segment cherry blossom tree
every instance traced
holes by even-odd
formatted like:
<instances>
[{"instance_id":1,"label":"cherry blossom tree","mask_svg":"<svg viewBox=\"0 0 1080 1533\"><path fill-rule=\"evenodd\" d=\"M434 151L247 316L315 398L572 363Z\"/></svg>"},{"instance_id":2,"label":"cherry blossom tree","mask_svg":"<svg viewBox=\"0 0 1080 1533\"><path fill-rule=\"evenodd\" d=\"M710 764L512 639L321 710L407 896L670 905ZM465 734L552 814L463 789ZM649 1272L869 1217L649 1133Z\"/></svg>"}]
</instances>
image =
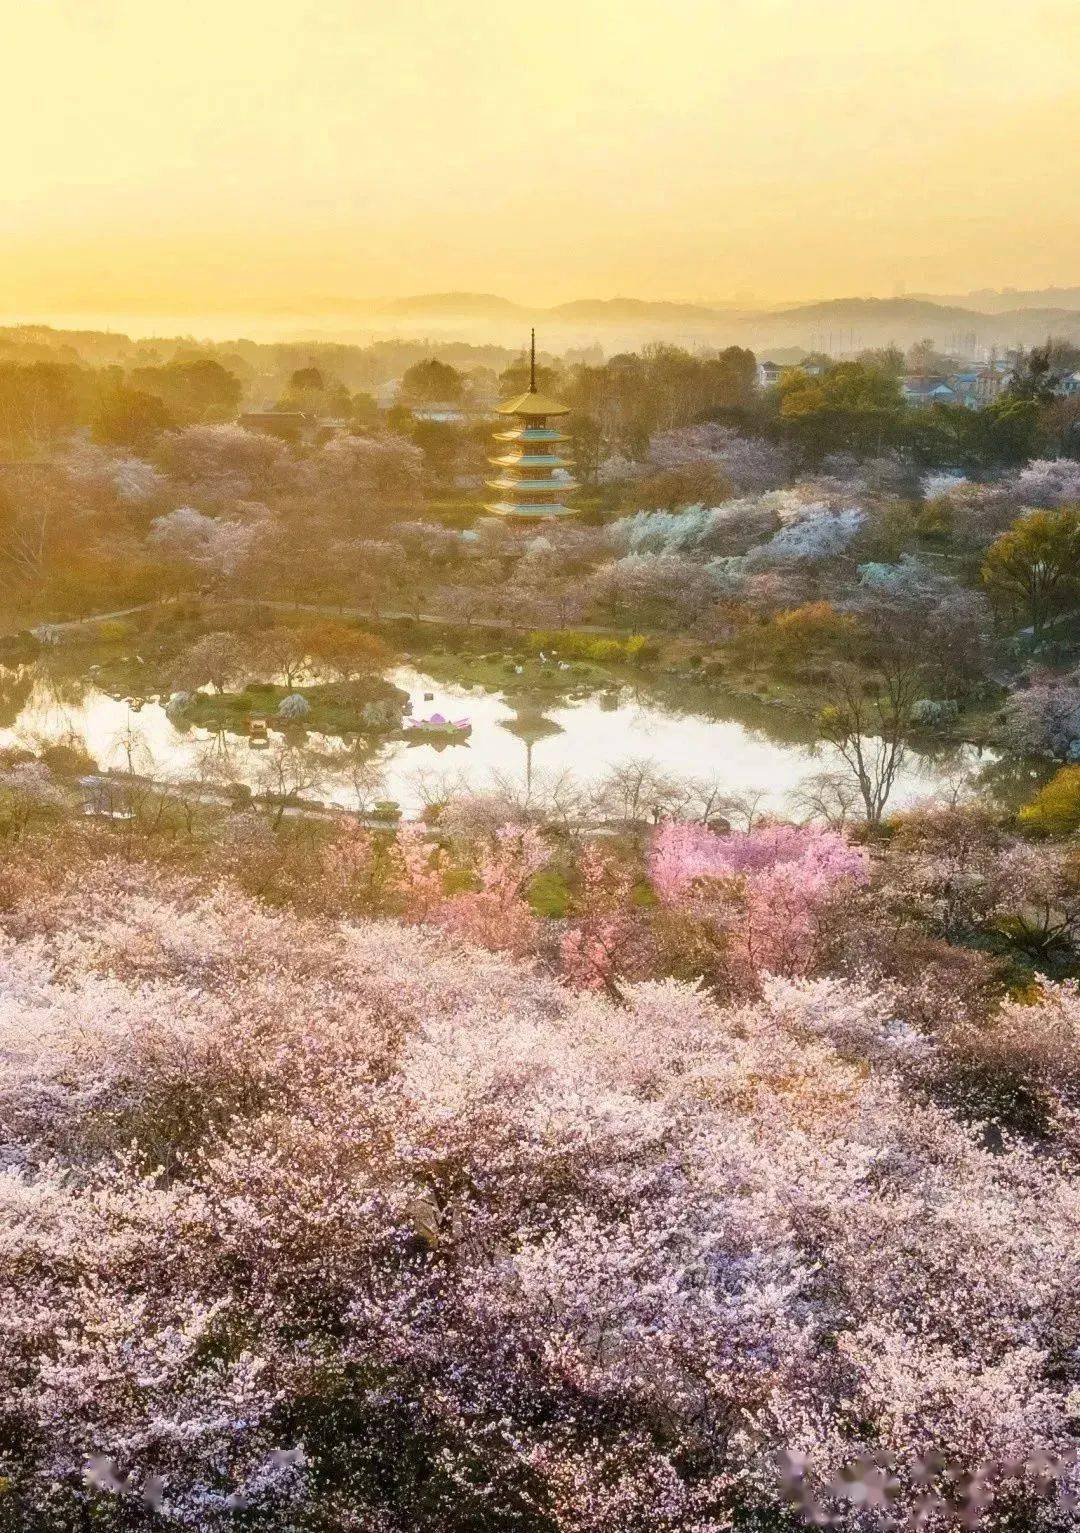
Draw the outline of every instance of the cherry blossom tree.
<instances>
[{"instance_id":1,"label":"cherry blossom tree","mask_svg":"<svg viewBox=\"0 0 1080 1533\"><path fill-rule=\"evenodd\" d=\"M195 641L178 660L174 668L173 681L178 688L193 690L209 685L219 694L223 693L231 686L248 678L256 668L256 658L243 635L228 631L209 632Z\"/></svg>"},{"instance_id":2,"label":"cherry blossom tree","mask_svg":"<svg viewBox=\"0 0 1080 1533\"><path fill-rule=\"evenodd\" d=\"M406 438L390 433L378 433L365 436L350 435L333 437L323 447L311 466L320 486L331 493L353 499L367 496L405 506L416 502L419 494L423 464L422 450Z\"/></svg>"},{"instance_id":3,"label":"cherry blossom tree","mask_svg":"<svg viewBox=\"0 0 1080 1533\"><path fill-rule=\"evenodd\" d=\"M28 761L0 762L0 836L17 839L23 836L32 822L41 817L47 818L66 807L67 799L61 786L55 779L49 768L40 762Z\"/></svg>"},{"instance_id":4,"label":"cherry blossom tree","mask_svg":"<svg viewBox=\"0 0 1080 1533\"><path fill-rule=\"evenodd\" d=\"M163 866L66 852L45 870L35 858L6 873L0 1025L5 1161L0 1190L7 1256L0 1269L5 1514L13 1527L190 1528L329 1526L448 1533L515 1525L567 1533L786 1525L793 1505L821 1504L847 1533L910 1517L912 1526L953 1526L963 1486L977 1483L988 1525L1054 1533L1070 1524L1069 1493L1079 1338L1074 1122L1076 993L1047 986L1034 1004L1006 1003L986 1038L1039 1098L1056 1153L1033 1152L1021 1126L991 1146L926 1084L977 1078L956 1036L945 1047L900 1022L892 987L864 979L770 977L752 999L724 1005L688 982L623 982L618 1003L453 936L386 921L311 920ZM654 871L664 896L715 878L823 892L859 875L858 855L835 837L776 828L766 837L658 838ZM870 1454L889 1464L887 1485L866 1465Z\"/></svg>"},{"instance_id":5,"label":"cherry blossom tree","mask_svg":"<svg viewBox=\"0 0 1080 1533\"><path fill-rule=\"evenodd\" d=\"M634 553L599 566L590 577L589 589L593 600L601 610L635 613L645 612L651 616L690 624L717 599L716 575L708 564L675 554Z\"/></svg>"},{"instance_id":6,"label":"cherry blossom tree","mask_svg":"<svg viewBox=\"0 0 1080 1533\"><path fill-rule=\"evenodd\" d=\"M193 498L209 503L268 499L301 487L303 474L291 445L268 433L249 431L236 424L196 424L162 435L155 453L157 464L174 482L188 487Z\"/></svg>"},{"instance_id":7,"label":"cherry blossom tree","mask_svg":"<svg viewBox=\"0 0 1080 1533\"><path fill-rule=\"evenodd\" d=\"M570 981L585 988L602 990L618 1004L625 1004L624 978L645 978L656 962L656 943L645 914L635 898L641 873L631 860L601 853L593 844L584 847L577 861L573 909L560 943L560 968Z\"/></svg>"},{"instance_id":8,"label":"cherry blossom tree","mask_svg":"<svg viewBox=\"0 0 1080 1533\"><path fill-rule=\"evenodd\" d=\"M1064 761L1080 760L1080 674L1069 677L1051 677L1037 679L1024 689L1012 692L1006 701L1002 734L1005 741L1014 749L1033 754L1045 754Z\"/></svg>"},{"instance_id":9,"label":"cherry blossom tree","mask_svg":"<svg viewBox=\"0 0 1080 1533\"><path fill-rule=\"evenodd\" d=\"M177 558L210 575L233 576L249 557L268 513L261 507L247 519L209 516L188 505L153 519L147 537L148 545L169 557Z\"/></svg>"},{"instance_id":10,"label":"cherry blossom tree","mask_svg":"<svg viewBox=\"0 0 1080 1533\"><path fill-rule=\"evenodd\" d=\"M758 970L790 974L808 973L818 955L827 908L838 894L867 880L866 855L838 833L811 826L760 825L751 831L719 834L702 825L670 822L656 831L650 859L650 875L654 889L666 906L687 906L726 936L739 962L743 984Z\"/></svg>"},{"instance_id":11,"label":"cherry blossom tree","mask_svg":"<svg viewBox=\"0 0 1080 1533\"><path fill-rule=\"evenodd\" d=\"M620 551L666 553L697 551L727 552L732 541L741 546L768 535L776 528L782 498L774 495L728 501L720 506L691 505L680 511L660 510L642 511L618 519L610 529L611 541Z\"/></svg>"},{"instance_id":12,"label":"cherry blossom tree","mask_svg":"<svg viewBox=\"0 0 1080 1533\"><path fill-rule=\"evenodd\" d=\"M60 459L60 465L65 475L79 487L110 491L123 503L139 505L153 501L167 489L168 479L151 463L136 457L103 447L87 439L75 438L69 443Z\"/></svg>"},{"instance_id":13,"label":"cherry blossom tree","mask_svg":"<svg viewBox=\"0 0 1080 1533\"><path fill-rule=\"evenodd\" d=\"M1031 460L1016 476L1016 493L1024 505L1045 508L1053 508L1080 501L1080 463L1071 458Z\"/></svg>"},{"instance_id":14,"label":"cherry blossom tree","mask_svg":"<svg viewBox=\"0 0 1080 1533\"><path fill-rule=\"evenodd\" d=\"M705 423L657 433L649 441L648 466L660 472L684 469L696 463L712 467L719 479L726 480L737 495L751 495L777 489L786 483L792 471L791 456L785 447L762 438L752 438L740 435L732 429L716 423Z\"/></svg>"}]
</instances>

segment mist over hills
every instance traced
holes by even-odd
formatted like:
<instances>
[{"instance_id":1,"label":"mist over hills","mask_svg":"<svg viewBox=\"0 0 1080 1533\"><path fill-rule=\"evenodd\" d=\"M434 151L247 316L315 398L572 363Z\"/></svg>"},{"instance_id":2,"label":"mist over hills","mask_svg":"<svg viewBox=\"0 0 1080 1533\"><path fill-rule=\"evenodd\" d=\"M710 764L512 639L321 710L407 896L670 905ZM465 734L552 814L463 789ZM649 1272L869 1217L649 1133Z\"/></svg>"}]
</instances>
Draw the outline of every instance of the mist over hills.
<instances>
[{"instance_id":1,"label":"mist over hills","mask_svg":"<svg viewBox=\"0 0 1080 1533\"><path fill-rule=\"evenodd\" d=\"M1025 290L1009 287L1002 289L981 289L958 295L944 295L918 292L907 295L913 298L924 299L943 305L953 304L965 308L972 308L987 314L1007 312L1016 309L1080 309L1080 286L1051 286L1046 288Z\"/></svg>"},{"instance_id":2,"label":"mist over hills","mask_svg":"<svg viewBox=\"0 0 1080 1533\"><path fill-rule=\"evenodd\" d=\"M722 311L707 305L617 297L612 299L580 299L546 308L529 307L496 295L484 293L450 292L397 298L379 305L375 312L380 315L399 317L441 317L484 318L495 319L541 317L549 319L603 323L648 322L679 322L687 320L712 320L722 318Z\"/></svg>"},{"instance_id":3,"label":"mist over hills","mask_svg":"<svg viewBox=\"0 0 1080 1533\"><path fill-rule=\"evenodd\" d=\"M622 323L640 321L654 323L697 321L715 322L725 317L722 312L708 306L667 301L651 301L620 297L608 300L577 300L556 306L549 311L554 317L572 321L577 320L602 323Z\"/></svg>"},{"instance_id":4,"label":"mist over hills","mask_svg":"<svg viewBox=\"0 0 1080 1533\"><path fill-rule=\"evenodd\" d=\"M375 306L374 313L390 317L445 316L468 318L491 318L524 317L529 311L511 300L493 294L462 292L449 292L400 297Z\"/></svg>"},{"instance_id":5,"label":"mist over hills","mask_svg":"<svg viewBox=\"0 0 1080 1533\"><path fill-rule=\"evenodd\" d=\"M1029 347L1043 342L1050 334L1080 340L1080 294L1077 307L1020 307L992 312L921 298L873 299L842 299L795 306L770 315L742 315L737 323L745 335L752 335L754 348L797 344L836 353L896 343L904 348L926 337L945 349L960 352L990 348Z\"/></svg>"},{"instance_id":6,"label":"mist over hills","mask_svg":"<svg viewBox=\"0 0 1080 1533\"><path fill-rule=\"evenodd\" d=\"M170 337L227 344L241 337L264 344L419 346L440 355L462 346L520 353L535 325L539 348L550 354L609 355L657 341L708 350L735 344L784 361L801 352L821 350L837 357L891 344L906 348L925 338L951 353L972 357L992 351L1041 344L1050 334L1080 342L1080 287L971 295L953 300L922 294L890 298L850 297L782 305L730 306L621 297L576 299L551 306L531 306L498 294L450 291L373 300L313 298L265 315L42 317L44 325L18 315L18 346L25 360L34 346L55 356L58 344L67 344L71 355L92 351L99 363L120 358L132 337L145 341ZM11 330L0 343L0 355L16 341Z\"/></svg>"},{"instance_id":7,"label":"mist over hills","mask_svg":"<svg viewBox=\"0 0 1080 1533\"><path fill-rule=\"evenodd\" d=\"M952 311L957 319L971 315L997 316L1014 311L1080 312L1080 286L1028 290L983 290L963 295L915 293L886 298L857 296L774 304L697 303L618 296L610 299L582 298L547 307L523 304L496 294L459 291L404 296L370 304L355 299L350 306L376 314L391 316L448 315L491 318L539 316L609 322L638 319L654 321L696 319L724 322L739 314L746 319L765 316L856 317L874 314L916 317L922 312L930 319Z\"/></svg>"},{"instance_id":8,"label":"mist over hills","mask_svg":"<svg viewBox=\"0 0 1080 1533\"><path fill-rule=\"evenodd\" d=\"M607 351L637 346L654 339L694 346L744 345L759 352L794 346L840 354L895 343L905 347L925 338L955 350L1036 345L1051 333L1080 340L1080 288L1063 288L1022 294L986 295L987 309L978 308L973 300L945 300L923 295L888 298L851 297L773 307L737 308L631 298L579 299L549 307L530 307L493 294L449 293L410 296L375 306L370 317L373 327L410 325L434 336L476 340L478 333L507 345L518 344L533 324L550 350L597 343Z\"/></svg>"},{"instance_id":9,"label":"mist over hills","mask_svg":"<svg viewBox=\"0 0 1080 1533\"><path fill-rule=\"evenodd\" d=\"M846 298L787 306L772 313L770 318L775 321L795 320L800 322L867 323L896 322L955 323L960 324L970 322L977 311L958 305L946 305L930 299L906 298L889 299L869 298Z\"/></svg>"}]
</instances>

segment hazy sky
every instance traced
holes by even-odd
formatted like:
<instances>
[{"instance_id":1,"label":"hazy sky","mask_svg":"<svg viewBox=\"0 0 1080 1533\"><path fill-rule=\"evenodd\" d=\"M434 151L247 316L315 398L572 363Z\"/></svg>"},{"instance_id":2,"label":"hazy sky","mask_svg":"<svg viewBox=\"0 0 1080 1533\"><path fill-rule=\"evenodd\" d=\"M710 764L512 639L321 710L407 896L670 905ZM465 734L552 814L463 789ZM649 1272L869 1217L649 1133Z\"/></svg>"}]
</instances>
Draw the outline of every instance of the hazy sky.
<instances>
[{"instance_id":1,"label":"hazy sky","mask_svg":"<svg viewBox=\"0 0 1080 1533\"><path fill-rule=\"evenodd\" d=\"M7 63L0 107L5 153L0 312L258 310L351 298L467 287L543 304L581 295L719 299L743 292L774 299L931 289L1080 282L1080 0L541 0L496 4L467 0L0 0Z\"/></svg>"}]
</instances>

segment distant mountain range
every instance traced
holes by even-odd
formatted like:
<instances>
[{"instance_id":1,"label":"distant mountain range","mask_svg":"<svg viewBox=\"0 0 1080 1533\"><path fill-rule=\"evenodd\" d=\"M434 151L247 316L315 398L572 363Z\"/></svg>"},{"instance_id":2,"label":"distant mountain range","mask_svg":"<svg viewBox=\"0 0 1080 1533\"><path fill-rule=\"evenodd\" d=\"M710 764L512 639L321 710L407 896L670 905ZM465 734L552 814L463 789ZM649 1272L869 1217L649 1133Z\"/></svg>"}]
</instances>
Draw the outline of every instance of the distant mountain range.
<instances>
[{"instance_id":1,"label":"distant mountain range","mask_svg":"<svg viewBox=\"0 0 1080 1533\"><path fill-rule=\"evenodd\" d=\"M930 299L906 298L888 299L864 298L846 298L794 305L774 311L770 317L776 320L796 319L806 323L879 324L883 322L969 323L977 311L956 305L947 305Z\"/></svg>"},{"instance_id":2,"label":"distant mountain range","mask_svg":"<svg viewBox=\"0 0 1080 1533\"><path fill-rule=\"evenodd\" d=\"M396 318L435 317L487 318L497 320L518 318L525 322L529 317L579 322L618 324L642 322L655 323L715 320L721 318L723 311L704 305L622 298L606 300L582 299L543 309L530 308L493 294L460 292L421 295L396 299L378 306L376 313Z\"/></svg>"},{"instance_id":3,"label":"distant mountain range","mask_svg":"<svg viewBox=\"0 0 1080 1533\"><path fill-rule=\"evenodd\" d=\"M1080 303L1075 307L1019 307L991 312L920 298L844 299L795 306L772 314L740 315L737 327L753 337L754 349L781 344L799 344L836 353L895 343L905 347L927 337L945 349L961 352L982 348L1032 346L1053 335L1080 341Z\"/></svg>"},{"instance_id":4,"label":"distant mountain range","mask_svg":"<svg viewBox=\"0 0 1080 1533\"><path fill-rule=\"evenodd\" d=\"M473 335L480 329L507 344L516 344L535 323L542 343L549 351L596 341L606 349L631 347L651 338L706 345L740 344L758 351L795 347L826 350L837 355L894 342L904 347L925 338L952 349L1030 346L1053 334L1080 340L1080 287L984 296L988 308L975 307L975 297L945 300L923 295L892 298L845 298L771 308L737 308L625 298L576 300L545 308L530 308L497 295L480 293L442 293L402 298L371 306L372 325L388 324L398 330L431 326L431 333Z\"/></svg>"},{"instance_id":5,"label":"distant mountain range","mask_svg":"<svg viewBox=\"0 0 1080 1533\"><path fill-rule=\"evenodd\" d=\"M972 315L993 316L1017 312L1068 313L1080 310L1080 286L1023 291L1015 290L973 292L967 295L916 294L891 298L855 297L759 307L646 300L629 297L606 299L580 299L548 307L527 306L490 293L452 292L407 296L367 306L369 312L394 318L443 317L509 319L533 317L604 324L709 322L729 323L734 316L751 319L801 316L804 320L852 321L894 318L909 321L922 317L937 323L944 317L961 322Z\"/></svg>"},{"instance_id":6,"label":"distant mountain range","mask_svg":"<svg viewBox=\"0 0 1080 1533\"><path fill-rule=\"evenodd\" d=\"M211 315L203 322L189 315L143 321L115 316L85 321L87 328L145 337L202 334L226 340L241 336L275 342L416 345L437 352L460 344L519 352L535 324L539 348L550 354L610 355L655 341L708 349L736 344L781 361L818 349L839 357L894 343L905 348L924 338L951 352L974 357L990 351L1039 344L1052 334L1080 343L1080 290L1079 286L1037 290L975 293L954 297L920 294L885 299L852 297L784 305L733 305L646 300L633 297L583 298L548 307L530 306L492 293L446 292L378 299L312 296L276 313L235 317ZM20 346L34 340L24 323ZM94 344L104 357L106 335ZM55 335L40 344L55 347Z\"/></svg>"},{"instance_id":7,"label":"distant mountain range","mask_svg":"<svg viewBox=\"0 0 1080 1533\"><path fill-rule=\"evenodd\" d=\"M999 290L987 289L977 290L961 295L944 295L917 293L909 296L945 305L951 304L989 314L1007 312L1018 309L1080 309L1080 286L1052 287L1042 289L1024 290L1009 288Z\"/></svg>"}]
</instances>

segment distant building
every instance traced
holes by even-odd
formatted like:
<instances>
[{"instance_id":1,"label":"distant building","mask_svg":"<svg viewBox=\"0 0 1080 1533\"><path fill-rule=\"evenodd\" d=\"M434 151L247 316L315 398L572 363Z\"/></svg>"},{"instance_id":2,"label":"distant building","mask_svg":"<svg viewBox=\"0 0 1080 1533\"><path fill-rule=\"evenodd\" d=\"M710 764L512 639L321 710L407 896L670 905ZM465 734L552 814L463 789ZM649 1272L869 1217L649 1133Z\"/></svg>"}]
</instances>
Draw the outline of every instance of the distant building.
<instances>
[{"instance_id":1,"label":"distant building","mask_svg":"<svg viewBox=\"0 0 1080 1533\"><path fill-rule=\"evenodd\" d=\"M981 402L978 397L981 374L982 370L978 368L972 368L952 374L948 380L949 385L954 391L958 402L969 408L975 408Z\"/></svg>"},{"instance_id":2,"label":"distant building","mask_svg":"<svg viewBox=\"0 0 1080 1533\"><path fill-rule=\"evenodd\" d=\"M975 387L974 407L981 407L991 404L1007 390L1012 381L1014 374L1012 365L1004 360L999 363L994 363L980 370Z\"/></svg>"},{"instance_id":3,"label":"distant building","mask_svg":"<svg viewBox=\"0 0 1080 1533\"><path fill-rule=\"evenodd\" d=\"M914 406L929 406L936 403L951 404L958 402L958 392L943 376L931 375L907 375L901 381L901 393L904 401Z\"/></svg>"},{"instance_id":4,"label":"distant building","mask_svg":"<svg viewBox=\"0 0 1080 1533\"><path fill-rule=\"evenodd\" d=\"M770 360L766 360L758 363L757 378L759 388L764 389L775 387L786 376L797 372L809 377L821 377L828 369L829 363L819 360L811 360L796 363L780 364Z\"/></svg>"},{"instance_id":5,"label":"distant building","mask_svg":"<svg viewBox=\"0 0 1080 1533\"><path fill-rule=\"evenodd\" d=\"M450 424L464 424L469 417L468 413L458 405L451 402L431 402L410 407L414 421Z\"/></svg>"},{"instance_id":6,"label":"distant building","mask_svg":"<svg viewBox=\"0 0 1080 1533\"><path fill-rule=\"evenodd\" d=\"M1076 371L1060 379L1057 384L1055 390L1061 397L1071 398L1080 396L1080 371Z\"/></svg>"},{"instance_id":7,"label":"distant building","mask_svg":"<svg viewBox=\"0 0 1080 1533\"><path fill-rule=\"evenodd\" d=\"M470 425L491 419L493 414L491 409L474 403L462 404L451 402L431 402L408 406L414 421L423 422L433 422L460 425Z\"/></svg>"}]
</instances>

